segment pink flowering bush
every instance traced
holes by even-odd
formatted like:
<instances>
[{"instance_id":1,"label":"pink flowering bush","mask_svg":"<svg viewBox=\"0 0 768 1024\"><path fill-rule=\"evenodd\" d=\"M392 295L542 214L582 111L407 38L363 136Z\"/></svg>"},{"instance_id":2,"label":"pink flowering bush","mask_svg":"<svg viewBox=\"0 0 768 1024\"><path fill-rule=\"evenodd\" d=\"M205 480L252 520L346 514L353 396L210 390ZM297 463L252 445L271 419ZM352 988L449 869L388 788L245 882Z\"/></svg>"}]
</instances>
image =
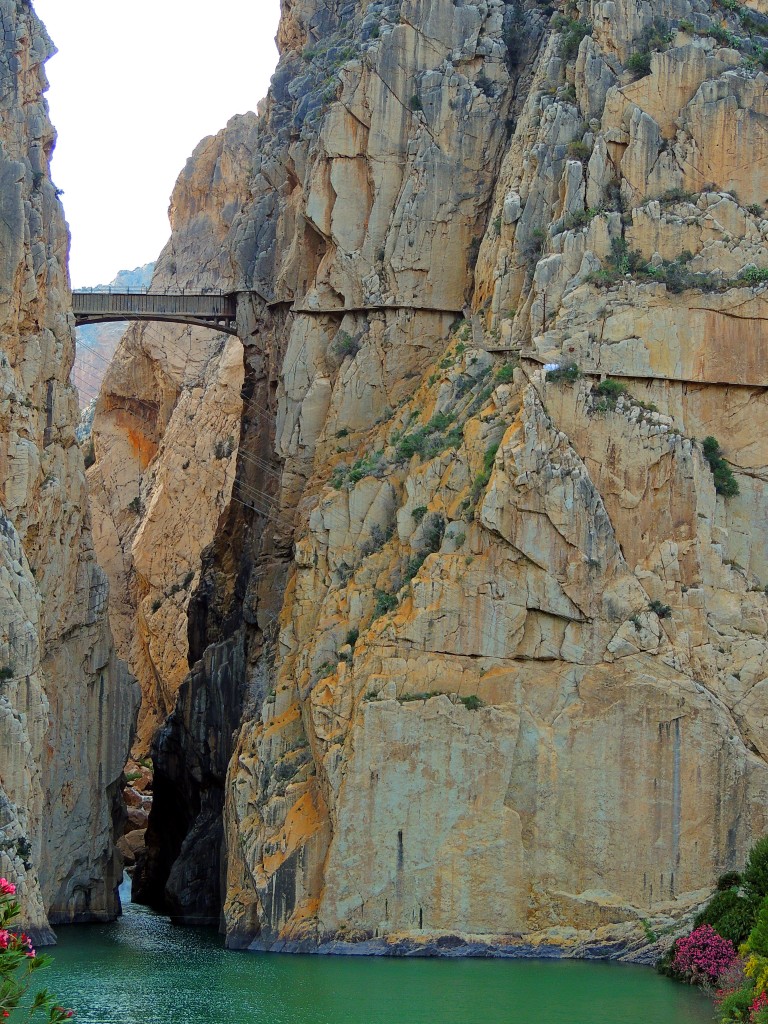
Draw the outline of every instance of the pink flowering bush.
<instances>
[{"instance_id":1,"label":"pink flowering bush","mask_svg":"<svg viewBox=\"0 0 768 1024\"><path fill-rule=\"evenodd\" d=\"M687 936L679 938L676 942L672 968L674 972L694 983L712 983L737 961L738 957L732 942L723 938L708 924L702 924Z\"/></svg>"},{"instance_id":2,"label":"pink flowering bush","mask_svg":"<svg viewBox=\"0 0 768 1024\"><path fill-rule=\"evenodd\" d=\"M20 908L15 899L15 886L4 878L0 878L0 1018L9 1018L12 1011L17 1009L26 1015L23 1019L29 1020L43 1016L49 1024L63 1024L73 1017L73 1012L57 1005L55 999L45 990L37 992L27 1006L25 998L30 988L32 975L49 962L49 958L36 955L32 941L25 933L17 933L9 927L20 913ZM13 1020L22 1020L16 1013Z\"/></svg>"}]
</instances>

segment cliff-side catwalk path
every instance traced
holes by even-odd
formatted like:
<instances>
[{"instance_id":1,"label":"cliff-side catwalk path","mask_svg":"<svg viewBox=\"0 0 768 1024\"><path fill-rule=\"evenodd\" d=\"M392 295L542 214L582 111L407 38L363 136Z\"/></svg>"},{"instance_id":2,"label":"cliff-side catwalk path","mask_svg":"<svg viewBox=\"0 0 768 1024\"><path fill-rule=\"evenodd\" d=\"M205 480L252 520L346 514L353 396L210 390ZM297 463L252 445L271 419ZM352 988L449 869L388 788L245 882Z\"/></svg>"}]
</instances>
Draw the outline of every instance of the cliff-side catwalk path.
<instances>
[{"instance_id":1,"label":"cliff-side catwalk path","mask_svg":"<svg viewBox=\"0 0 768 1024\"><path fill-rule=\"evenodd\" d=\"M72 306L78 326L93 323L128 320L173 322L206 327L236 335L237 299L235 293L151 292L141 290L115 291L99 291L77 290L72 292Z\"/></svg>"}]
</instances>

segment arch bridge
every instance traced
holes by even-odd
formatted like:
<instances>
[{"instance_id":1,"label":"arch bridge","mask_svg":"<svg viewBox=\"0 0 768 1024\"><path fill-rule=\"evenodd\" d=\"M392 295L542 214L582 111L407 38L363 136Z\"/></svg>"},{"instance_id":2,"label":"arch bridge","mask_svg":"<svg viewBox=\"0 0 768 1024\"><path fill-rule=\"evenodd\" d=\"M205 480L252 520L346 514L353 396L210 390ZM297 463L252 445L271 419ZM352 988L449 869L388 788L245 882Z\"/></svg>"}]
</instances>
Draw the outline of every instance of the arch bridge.
<instances>
[{"instance_id":1,"label":"arch bridge","mask_svg":"<svg viewBox=\"0 0 768 1024\"><path fill-rule=\"evenodd\" d=\"M212 292L151 292L143 290L113 291L74 290L72 294L72 306L77 326L96 323L123 321L161 321L206 327L236 336L237 298L236 293Z\"/></svg>"}]
</instances>

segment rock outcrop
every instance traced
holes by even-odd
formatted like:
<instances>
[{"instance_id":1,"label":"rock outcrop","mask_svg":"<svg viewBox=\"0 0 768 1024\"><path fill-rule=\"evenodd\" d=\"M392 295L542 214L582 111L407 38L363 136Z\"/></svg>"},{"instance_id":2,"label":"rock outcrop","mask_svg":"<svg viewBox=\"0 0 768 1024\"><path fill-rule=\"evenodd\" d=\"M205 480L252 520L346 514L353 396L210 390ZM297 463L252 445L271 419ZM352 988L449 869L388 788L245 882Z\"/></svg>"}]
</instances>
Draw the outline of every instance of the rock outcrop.
<instances>
[{"instance_id":1,"label":"rock outcrop","mask_svg":"<svg viewBox=\"0 0 768 1024\"><path fill-rule=\"evenodd\" d=\"M26 0L0 0L0 16L4 28L0 57L0 493L0 872L17 883L26 925L43 941L52 939L49 924L112 919L120 909L116 891L122 871L112 843L121 810L119 787L139 696L124 667L116 659L107 619L108 583L94 556L82 455L74 437L79 414L76 392L68 380L74 357L74 323L70 308L67 270L68 234L60 203L49 175L49 160L55 138L43 96L46 83L43 67L53 46Z\"/></svg>"},{"instance_id":2,"label":"rock outcrop","mask_svg":"<svg viewBox=\"0 0 768 1024\"><path fill-rule=\"evenodd\" d=\"M224 916L229 944L280 950L373 941L398 949L460 942L616 955L643 937L643 919L671 925L704 898L720 871L741 865L751 841L766 829L768 622L765 280L768 276L768 174L762 130L768 21L751 3L732 11L702 0L570 2L557 11L529 2L423 0L365 3L298 0L283 7L280 64L260 116L238 119L198 150L179 181L173 204L173 235L157 272L174 257L186 283L238 289L245 372L233 497L211 532L172 633L187 631L190 672L155 747L155 797L141 882L146 899L171 907L178 918ZM174 347L135 370L118 361L101 408L123 406L115 444L136 446L134 493L141 499L181 458L165 427L180 389L156 385L178 360ZM151 658L161 688L178 691L183 662ZM153 410L127 408L139 381L154 385ZM187 556L163 554L166 579L177 578ZM140 602L124 634L147 636ZM724 452L706 457L701 438L717 436ZM107 456L101 475L123 471Z\"/></svg>"}]
</instances>

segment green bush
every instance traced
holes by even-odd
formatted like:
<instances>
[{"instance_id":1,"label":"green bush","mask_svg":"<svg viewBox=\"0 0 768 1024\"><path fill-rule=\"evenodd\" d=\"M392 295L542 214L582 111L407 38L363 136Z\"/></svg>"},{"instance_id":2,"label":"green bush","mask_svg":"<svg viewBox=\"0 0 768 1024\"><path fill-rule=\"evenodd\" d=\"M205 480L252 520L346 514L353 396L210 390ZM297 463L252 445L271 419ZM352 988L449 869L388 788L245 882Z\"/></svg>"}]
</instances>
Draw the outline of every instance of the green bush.
<instances>
[{"instance_id":1,"label":"green bush","mask_svg":"<svg viewBox=\"0 0 768 1024\"><path fill-rule=\"evenodd\" d=\"M623 395L627 395L628 391L626 385L621 381L611 378L606 378L595 386L592 391L592 394L605 400L608 408L615 408L618 398Z\"/></svg>"},{"instance_id":2,"label":"green bush","mask_svg":"<svg viewBox=\"0 0 768 1024\"><path fill-rule=\"evenodd\" d=\"M514 376L514 364L510 363L506 363L497 370L495 374L495 380L500 384L505 384L511 382Z\"/></svg>"},{"instance_id":3,"label":"green bush","mask_svg":"<svg viewBox=\"0 0 768 1024\"><path fill-rule=\"evenodd\" d=\"M631 71L637 78L645 77L651 72L651 53L646 51L632 53L628 58L626 64L627 70Z\"/></svg>"},{"instance_id":4,"label":"green bush","mask_svg":"<svg viewBox=\"0 0 768 1024\"><path fill-rule=\"evenodd\" d=\"M347 331L339 331L331 347L334 353L341 358L350 357L354 357L359 350L360 346L359 340L352 337Z\"/></svg>"},{"instance_id":5,"label":"green bush","mask_svg":"<svg viewBox=\"0 0 768 1024\"><path fill-rule=\"evenodd\" d=\"M750 284L756 284L768 281L768 268L749 267L739 276L738 281Z\"/></svg>"},{"instance_id":6,"label":"green bush","mask_svg":"<svg viewBox=\"0 0 768 1024\"><path fill-rule=\"evenodd\" d=\"M375 600L373 620L391 611L396 608L398 603L396 594L376 589L375 592Z\"/></svg>"},{"instance_id":7,"label":"green bush","mask_svg":"<svg viewBox=\"0 0 768 1024\"><path fill-rule=\"evenodd\" d=\"M429 554L438 551L441 546L446 527L446 523L444 517L439 513L431 513L424 521L423 533L424 543Z\"/></svg>"},{"instance_id":8,"label":"green bush","mask_svg":"<svg viewBox=\"0 0 768 1024\"><path fill-rule=\"evenodd\" d=\"M570 60L576 57L582 40L588 35L592 35L592 25L588 20L566 19L561 17L555 23L555 27L561 31L560 56L566 60Z\"/></svg>"},{"instance_id":9,"label":"green bush","mask_svg":"<svg viewBox=\"0 0 768 1024\"><path fill-rule=\"evenodd\" d=\"M589 161L593 148L583 141L573 141L568 146L568 156L573 159L581 161L583 164Z\"/></svg>"},{"instance_id":10,"label":"green bush","mask_svg":"<svg viewBox=\"0 0 768 1024\"><path fill-rule=\"evenodd\" d=\"M485 706L484 702L476 695L468 695L470 696L459 697L459 701L463 704L466 709L470 711L475 711L480 709Z\"/></svg>"},{"instance_id":11,"label":"green bush","mask_svg":"<svg viewBox=\"0 0 768 1024\"><path fill-rule=\"evenodd\" d=\"M741 885L742 877L740 872L734 871L728 871L717 878L716 886L718 891L726 891L732 889L737 888Z\"/></svg>"},{"instance_id":12,"label":"green bush","mask_svg":"<svg viewBox=\"0 0 768 1024\"><path fill-rule=\"evenodd\" d=\"M580 378L581 373L576 363L569 363L546 372L545 379L547 383L573 383Z\"/></svg>"},{"instance_id":13,"label":"green bush","mask_svg":"<svg viewBox=\"0 0 768 1024\"><path fill-rule=\"evenodd\" d=\"M754 906L732 889L716 893L705 908L695 918L694 927L709 923L723 938L729 939L737 948L748 936L754 923L755 915Z\"/></svg>"},{"instance_id":14,"label":"green bush","mask_svg":"<svg viewBox=\"0 0 768 1024\"><path fill-rule=\"evenodd\" d=\"M756 907L768 894L768 835L758 840L750 851L745 868L742 874L742 884L746 896Z\"/></svg>"},{"instance_id":15,"label":"green bush","mask_svg":"<svg viewBox=\"0 0 768 1024\"><path fill-rule=\"evenodd\" d=\"M648 606L649 610L655 613L660 619L668 617L671 615L671 607L656 599L650 601Z\"/></svg>"},{"instance_id":16,"label":"green bush","mask_svg":"<svg viewBox=\"0 0 768 1024\"><path fill-rule=\"evenodd\" d=\"M726 1021L731 1020L738 1021L750 1021L750 1007L755 998L754 989L750 986L729 993L722 998L718 1006L721 1020Z\"/></svg>"},{"instance_id":17,"label":"green bush","mask_svg":"<svg viewBox=\"0 0 768 1024\"><path fill-rule=\"evenodd\" d=\"M730 467L722 457L722 453L717 439L709 435L703 442L703 454L709 465L713 475L716 492L726 497L731 497L739 494L739 486Z\"/></svg>"}]
</instances>

